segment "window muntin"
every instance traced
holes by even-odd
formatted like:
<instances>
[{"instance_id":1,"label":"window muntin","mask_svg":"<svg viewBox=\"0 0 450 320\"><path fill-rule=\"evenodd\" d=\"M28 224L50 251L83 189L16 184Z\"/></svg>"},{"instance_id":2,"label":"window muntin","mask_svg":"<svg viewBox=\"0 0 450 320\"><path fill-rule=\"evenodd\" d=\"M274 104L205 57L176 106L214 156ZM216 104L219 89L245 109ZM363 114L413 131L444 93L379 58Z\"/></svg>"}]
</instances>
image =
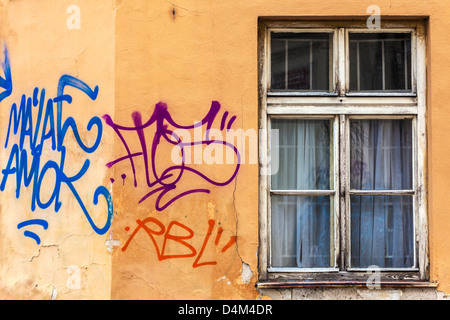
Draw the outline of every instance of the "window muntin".
<instances>
[{"instance_id":1,"label":"window muntin","mask_svg":"<svg viewBox=\"0 0 450 320\"><path fill-rule=\"evenodd\" d=\"M333 33L271 32L271 91L297 91L301 92L310 91L329 92L333 91L332 85L333 63Z\"/></svg>"},{"instance_id":2,"label":"window muntin","mask_svg":"<svg viewBox=\"0 0 450 320\"><path fill-rule=\"evenodd\" d=\"M350 92L403 92L412 93L411 42L411 33L381 33L367 32L361 33L353 32L349 32L349 69Z\"/></svg>"}]
</instances>

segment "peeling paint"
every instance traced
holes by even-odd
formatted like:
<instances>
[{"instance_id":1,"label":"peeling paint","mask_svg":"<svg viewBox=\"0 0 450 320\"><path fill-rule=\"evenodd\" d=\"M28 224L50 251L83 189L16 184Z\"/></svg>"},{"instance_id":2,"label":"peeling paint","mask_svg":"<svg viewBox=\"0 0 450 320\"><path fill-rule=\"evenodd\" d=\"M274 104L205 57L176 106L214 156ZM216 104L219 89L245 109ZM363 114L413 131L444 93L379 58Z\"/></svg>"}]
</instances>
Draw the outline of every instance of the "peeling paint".
<instances>
[{"instance_id":1,"label":"peeling paint","mask_svg":"<svg viewBox=\"0 0 450 320\"><path fill-rule=\"evenodd\" d=\"M226 281L227 285L231 285L231 283L229 279L225 276L223 276L218 279L217 280L218 282L222 281Z\"/></svg>"},{"instance_id":2,"label":"peeling paint","mask_svg":"<svg viewBox=\"0 0 450 320\"><path fill-rule=\"evenodd\" d=\"M108 251L111 252L113 251L113 247L120 247L121 245L121 244L120 240L112 238L112 234L111 232L110 237L105 243L106 246Z\"/></svg>"},{"instance_id":3,"label":"peeling paint","mask_svg":"<svg viewBox=\"0 0 450 320\"><path fill-rule=\"evenodd\" d=\"M370 291L363 289L365 290L357 290L357 294L361 296L364 300L400 300L402 294L402 290L370 290Z\"/></svg>"},{"instance_id":4,"label":"peeling paint","mask_svg":"<svg viewBox=\"0 0 450 320\"><path fill-rule=\"evenodd\" d=\"M243 282L247 284L251 282L250 281L253 276L253 272L249 265L247 263L243 262L242 264L242 268L241 277Z\"/></svg>"},{"instance_id":5,"label":"peeling paint","mask_svg":"<svg viewBox=\"0 0 450 320\"><path fill-rule=\"evenodd\" d=\"M51 297L51 300L56 300L57 295L57 291L56 287L53 286Z\"/></svg>"}]
</instances>

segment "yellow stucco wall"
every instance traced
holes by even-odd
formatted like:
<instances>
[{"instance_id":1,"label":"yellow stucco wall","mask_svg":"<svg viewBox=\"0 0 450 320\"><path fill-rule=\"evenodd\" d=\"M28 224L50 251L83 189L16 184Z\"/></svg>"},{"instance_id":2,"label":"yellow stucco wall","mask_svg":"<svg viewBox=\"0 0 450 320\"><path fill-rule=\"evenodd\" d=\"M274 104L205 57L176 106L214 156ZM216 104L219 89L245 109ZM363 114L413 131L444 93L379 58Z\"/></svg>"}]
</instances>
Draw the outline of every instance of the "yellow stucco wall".
<instances>
[{"instance_id":1,"label":"yellow stucco wall","mask_svg":"<svg viewBox=\"0 0 450 320\"><path fill-rule=\"evenodd\" d=\"M71 116L75 120L82 140L88 145L92 145L97 135L97 129L94 125L91 132L87 132L87 124L92 117L114 112L114 1L78 1L77 5L88 10L82 10L82 23L80 29L69 29L67 25L69 1L1 1L1 10L2 60L4 44L7 48L10 59L13 93L2 102L0 114L2 149L1 154L2 169L6 168L12 146L20 143L20 131L15 135L11 132L8 147L4 149L8 128L10 111L14 103L20 106L22 95L33 97L34 87L39 89L38 97L47 107L47 102L57 96L57 88L61 75L71 75L83 81L92 88L99 86L97 99L92 100L79 90L69 87L63 91L74 99L71 104L63 103L62 123ZM15 192L16 176L9 176L6 182L5 189L1 194L0 298L40 299L61 298L109 298L111 286L111 257L105 249L105 236L95 236L72 192L63 183L60 194L61 208L55 213L55 200L44 210L38 206L32 211L32 196L34 181L27 189L23 184L18 199ZM63 172L70 177L80 171L85 160L90 158L90 165L84 176L73 184L82 201L98 225L104 223L107 209L101 196L97 207L93 205L94 190L101 185L109 186L105 182L106 168L104 164L113 153L108 142L114 136L109 132L103 133L101 142L93 157L83 151L74 140L69 129L63 145L67 148ZM57 185L55 170L51 168L44 174L40 189L42 203L47 202ZM47 161L53 161L60 166L62 152L52 150L51 139L45 141L40 160L40 174ZM18 229L18 224L31 219L47 220L48 226L46 230L40 225L31 225ZM32 108L33 129L43 126L44 112L39 127L37 123L39 106ZM31 168L32 158L29 137L24 140L23 150L27 150L28 167ZM25 230L35 232L41 240L40 246L32 239L23 235ZM55 123L57 118L55 103L53 109ZM52 120L48 116L47 133ZM40 98L42 89L45 89L45 97Z\"/></svg>"},{"instance_id":2,"label":"yellow stucco wall","mask_svg":"<svg viewBox=\"0 0 450 320\"><path fill-rule=\"evenodd\" d=\"M64 141L67 149L65 172L69 178L79 172L86 159L90 160L90 168L73 184L80 195L79 202L64 182L60 193L61 208L55 213L54 202L47 208L31 209L33 185L21 187L20 197L16 198L15 175L9 177L4 191L0 192L0 298L65 299L75 298L122 299L255 299L263 295L256 289L258 252L258 169L256 164L243 164L234 178L234 165L190 165L210 179L206 180L193 171L184 171L174 190L163 190L160 206L175 198L164 210L157 210L162 188L138 203L148 193L165 185L155 179L151 166L147 175L142 155L133 156L136 185L129 158L107 167L108 162L127 155L125 145L103 115L109 115L114 123L125 127L136 125L139 112L144 125L140 137L136 131L118 129L131 153L143 152L141 142L144 138L150 155L157 122L145 126L146 120L161 120L165 110L155 108L160 101L167 105L166 125L169 113L175 124L189 127L207 115L215 101L221 104L212 127L218 128L224 112L228 112L227 122L234 116L233 129L258 129L258 17L330 18L367 17L366 8L374 3L380 7L382 18L428 17L427 58L428 201L430 280L439 283L438 289L450 295L450 220L447 181L450 177L448 162L450 156L447 103L447 88L450 81L450 43L448 39L450 4L448 0L418 1L388 0L375 2L355 0L311 1L298 0L286 1L217 1L103 0L99 1L3 0L0 4L0 37L7 48L10 61L13 87L12 93L0 103L0 165L5 169L12 145L20 143L20 133L12 137L8 147L4 148L12 103L20 104L22 94L32 98L34 88L46 88L47 99L56 97L58 82L63 74L71 75L86 83L92 89L98 85L98 96L94 101L79 90L65 89L73 98L72 104L64 103L63 120L73 116L83 141L89 146L95 142L98 128L86 129L92 117L102 118L103 130L100 146L91 154L82 150L70 131ZM108 210L103 197L99 196L99 205L93 205L94 192L102 185L111 193L114 209L112 225L105 234L95 233L81 210L80 201L84 204L97 226L104 226ZM170 145L161 137L155 168L158 177L169 167ZM17 224L30 219L40 219L48 221L48 230L34 224L27 229L39 235L41 243L25 236ZM49 199L55 184L54 170L50 169L41 187L42 201ZM48 139L41 157L41 168L50 158L59 163L62 152L52 149ZM75 3L80 9L80 27L72 29L67 25L73 14L66 9ZM173 181L181 172L174 169L166 181ZM199 189L203 191L176 198L181 193ZM30 145L26 137L24 147L31 158ZM38 119L36 107L32 119Z\"/></svg>"}]
</instances>

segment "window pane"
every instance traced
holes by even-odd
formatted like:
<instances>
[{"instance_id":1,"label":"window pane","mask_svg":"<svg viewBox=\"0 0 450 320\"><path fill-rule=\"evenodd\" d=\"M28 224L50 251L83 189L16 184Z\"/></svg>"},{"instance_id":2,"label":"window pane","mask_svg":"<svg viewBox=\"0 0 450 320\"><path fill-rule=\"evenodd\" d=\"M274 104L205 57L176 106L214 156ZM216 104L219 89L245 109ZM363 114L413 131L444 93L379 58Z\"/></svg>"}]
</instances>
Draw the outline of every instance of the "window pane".
<instances>
[{"instance_id":1,"label":"window pane","mask_svg":"<svg viewBox=\"0 0 450 320\"><path fill-rule=\"evenodd\" d=\"M286 89L286 74L285 67L287 57L286 56L286 45L284 41L272 40L271 45L271 89Z\"/></svg>"},{"instance_id":2,"label":"window pane","mask_svg":"<svg viewBox=\"0 0 450 320\"><path fill-rule=\"evenodd\" d=\"M271 90L296 90L319 91L331 91L330 86L330 61L332 33L271 33Z\"/></svg>"},{"instance_id":3,"label":"window pane","mask_svg":"<svg viewBox=\"0 0 450 320\"><path fill-rule=\"evenodd\" d=\"M364 268L375 265L381 268L409 268L414 266L414 241L413 200L412 196L400 196L351 196L351 267L357 267Z\"/></svg>"},{"instance_id":4,"label":"window pane","mask_svg":"<svg viewBox=\"0 0 450 320\"><path fill-rule=\"evenodd\" d=\"M361 190L409 190L413 188L412 177L412 121L409 119L403 119L391 120L350 120L350 183L352 189Z\"/></svg>"},{"instance_id":5,"label":"window pane","mask_svg":"<svg viewBox=\"0 0 450 320\"><path fill-rule=\"evenodd\" d=\"M382 57L381 53L382 47L381 42L357 42L353 44L356 45L357 58L356 62L354 57L350 57L351 67L354 66L353 62L360 63L356 69L357 81L352 81L355 79L350 79L352 90L356 84L356 90L360 91L367 90L383 90L383 84Z\"/></svg>"},{"instance_id":6,"label":"window pane","mask_svg":"<svg viewBox=\"0 0 450 320\"><path fill-rule=\"evenodd\" d=\"M331 242L333 238L330 233L334 228L332 227L333 221L331 212L332 208L332 197L326 196L272 196L271 201L272 212L271 213L271 237L272 248L271 252L272 260L272 267L302 267L306 268L321 267L329 267L333 265L332 261L331 248L335 248Z\"/></svg>"},{"instance_id":7,"label":"window pane","mask_svg":"<svg viewBox=\"0 0 450 320\"><path fill-rule=\"evenodd\" d=\"M272 129L279 129L279 148L275 150L275 146L271 147L272 158L276 157L275 152L278 152L279 169L271 178L271 190L327 190L332 189L330 173L330 163L332 163L330 151L330 142L332 135L332 127L331 120L283 119L272 119L271 122Z\"/></svg>"},{"instance_id":8,"label":"window pane","mask_svg":"<svg viewBox=\"0 0 450 320\"><path fill-rule=\"evenodd\" d=\"M409 60L411 55L410 50L410 45L405 42L407 41L388 40L384 42L385 52L385 67L386 65L385 88L387 90L406 90L411 88L411 79L408 68L410 64Z\"/></svg>"},{"instance_id":9,"label":"window pane","mask_svg":"<svg viewBox=\"0 0 450 320\"><path fill-rule=\"evenodd\" d=\"M411 34L407 33L349 33L349 40L350 78L350 91L411 91Z\"/></svg>"},{"instance_id":10,"label":"window pane","mask_svg":"<svg viewBox=\"0 0 450 320\"><path fill-rule=\"evenodd\" d=\"M310 57L311 52L310 47L310 41L286 41L288 50L288 68L287 72L288 74L287 81L288 79L288 84L286 89L293 89L310 90L311 83L310 79L311 73Z\"/></svg>"}]
</instances>

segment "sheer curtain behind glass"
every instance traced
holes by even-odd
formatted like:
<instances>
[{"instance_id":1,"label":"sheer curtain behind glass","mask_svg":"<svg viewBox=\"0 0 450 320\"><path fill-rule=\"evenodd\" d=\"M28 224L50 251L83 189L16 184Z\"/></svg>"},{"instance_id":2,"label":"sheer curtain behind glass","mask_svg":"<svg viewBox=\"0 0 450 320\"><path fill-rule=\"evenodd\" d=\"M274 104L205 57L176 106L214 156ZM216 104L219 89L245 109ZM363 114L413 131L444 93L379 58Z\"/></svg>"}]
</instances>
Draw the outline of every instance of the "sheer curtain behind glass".
<instances>
[{"instance_id":1,"label":"sheer curtain behind glass","mask_svg":"<svg viewBox=\"0 0 450 320\"><path fill-rule=\"evenodd\" d=\"M330 228L331 196L315 195L283 195L281 191L271 197L271 219L272 267L330 267ZM330 190L330 120L276 119L272 119L272 129L279 129L279 170L271 179L271 191L314 190Z\"/></svg>"},{"instance_id":2,"label":"sheer curtain behind glass","mask_svg":"<svg viewBox=\"0 0 450 320\"><path fill-rule=\"evenodd\" d=\"M371 265L376 265L380 267L412 267L414 263L413 244L414 240L413 217L413 196L400 193L396 195L364 195L352 194L351 199L351 267L367 267ZM412 174L412 123L410 119L400 120L350 120L350 156L351 190L392 190L405 191L413 189Z\"/></svg>"}]
</instances>

